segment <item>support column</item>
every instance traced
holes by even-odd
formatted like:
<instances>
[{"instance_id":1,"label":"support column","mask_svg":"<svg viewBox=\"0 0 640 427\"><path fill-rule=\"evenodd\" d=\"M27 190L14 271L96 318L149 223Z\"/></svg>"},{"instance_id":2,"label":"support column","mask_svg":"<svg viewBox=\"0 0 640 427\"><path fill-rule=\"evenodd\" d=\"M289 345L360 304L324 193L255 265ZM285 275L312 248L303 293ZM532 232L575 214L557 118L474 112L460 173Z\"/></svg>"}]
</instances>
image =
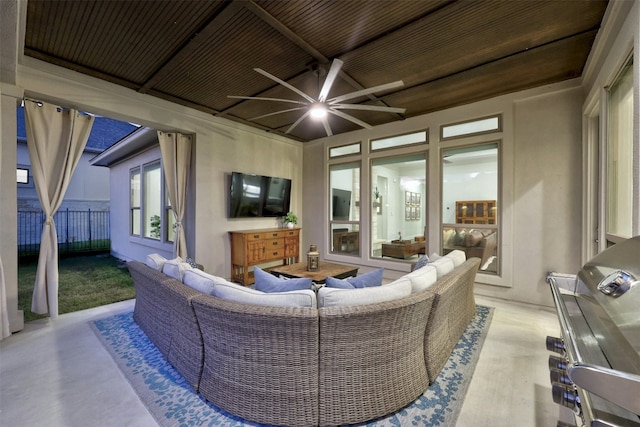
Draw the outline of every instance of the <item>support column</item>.
<instances>
[{"instance_id":1,"label":"support column","mask_svg":"<svg viewBox=\"0 0 640 427\"><path fill-rule=\"evenodd\" d=\"M16 171L17 131L16 110L21 101L23 94L23 89L8 84L0 83L0 181L3 185L0 185L0 256L2 260L4 273L6 300L6 306L8 314L10 331L15 332L24 329L24 318L23 311L18 309L18 284L17 279L18 275L17 262L17 194Z\"/></svg>"}]
</instances>

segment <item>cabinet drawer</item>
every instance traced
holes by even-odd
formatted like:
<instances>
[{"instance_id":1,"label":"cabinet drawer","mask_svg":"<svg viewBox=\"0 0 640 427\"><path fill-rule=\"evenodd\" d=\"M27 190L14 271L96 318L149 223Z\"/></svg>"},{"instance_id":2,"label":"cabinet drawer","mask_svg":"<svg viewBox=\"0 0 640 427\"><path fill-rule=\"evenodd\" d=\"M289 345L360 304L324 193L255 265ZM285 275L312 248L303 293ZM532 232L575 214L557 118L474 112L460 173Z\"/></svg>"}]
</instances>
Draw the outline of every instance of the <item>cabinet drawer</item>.
<instances>
[{"instance_id":1,"label":"cabinet drawer","mask_svg":"<svg viewBox=\"0 0 640 427\"><path fill-rule=\"evenodd\" d=\"M261 240L265 239L265 234L269 234L267 233L249 233L245 235L247 241L252 241Z\"/></svg>"},{"instance_id":2,"label":"cabinet drawer","mask_svg":"<svg viewBox=\"0 0 640 427\"><path fill-rule=\"evenodd\" d=\"M267 248L265 254L265 261L271 260L274 259L280 259L284 257L284 250L283 246L278 248Z\"/></svg>"},{"instance_id":3,"label":"cabinet drawer","mask_svg":"<svg viewBox=\"0 0 640 427\"><path fill-rule=\"evenodd\" d=\"M284 235L283 231L279 230L275 230L265 233L264 234L264 238L267 239L275 239L284 237Z\"/></svg>"},{"instance_id":4,"label":"cabinet drawer","mask_svg":"<svg viewBox=\"0 0 640 427\"><path fill-rule=\"evenodd\" d=\"M269 239L264 241L266 250L268 251L272 249L282 248L285 244L285 240L282 238L278 238L280 239Z\"/></svg>"}]
</instances>

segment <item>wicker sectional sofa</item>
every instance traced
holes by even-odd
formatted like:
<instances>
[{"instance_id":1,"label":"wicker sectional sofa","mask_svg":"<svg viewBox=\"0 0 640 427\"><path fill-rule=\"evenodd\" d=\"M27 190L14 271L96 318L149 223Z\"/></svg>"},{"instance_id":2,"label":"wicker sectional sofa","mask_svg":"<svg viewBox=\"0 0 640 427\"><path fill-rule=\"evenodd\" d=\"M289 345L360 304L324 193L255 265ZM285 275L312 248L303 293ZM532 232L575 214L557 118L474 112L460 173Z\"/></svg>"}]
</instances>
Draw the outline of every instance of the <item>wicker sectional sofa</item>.
<instances>
[{"instance_id":1,"label":"wicker sectional sofa","mask_svg":"<svg viewBox=\"0 0 640 427\"><path fill-rule=\"evenodd\" d=\"M195 391L220 408L245 419L265 424L298 426L339 425L367 421L396 411L414 401L436 378L475 312L473 286L480 259L472 258L463 262L426 289L394 300L362 305L330 307L280 307L234 302L198 291L140 262L132 261L128 263L136 290L134 319L175 368L183 375Z\"/></svg>"}]
</instances>

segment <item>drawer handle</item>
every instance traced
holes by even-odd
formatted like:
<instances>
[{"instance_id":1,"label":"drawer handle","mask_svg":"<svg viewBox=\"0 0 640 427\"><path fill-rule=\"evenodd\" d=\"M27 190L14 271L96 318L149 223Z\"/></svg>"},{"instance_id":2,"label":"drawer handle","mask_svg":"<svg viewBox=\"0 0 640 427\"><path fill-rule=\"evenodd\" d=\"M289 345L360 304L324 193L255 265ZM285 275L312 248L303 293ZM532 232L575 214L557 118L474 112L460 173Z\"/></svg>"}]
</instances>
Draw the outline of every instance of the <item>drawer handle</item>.
<instances>
[{"instance_id":1,"label":"drawer handle","mask_svg":"<svg viewBox=\"0 0 640 427\"><path fill-rule=\"evenodd\" d=\"M273 247L274 246L277 246L279 244L277 243L279 242L276 241L272 242Z\"/></svg>"},{"instance_id":2,"label":"drawer handle","mask_svg":"<svg viewBox=\"0 0 640 427\"><path fill-rule=\"evenodd\" d=\"M256 234L252 236L256 239L257 239L261 236L258 234Z\"/></svg>"}]
</instances>

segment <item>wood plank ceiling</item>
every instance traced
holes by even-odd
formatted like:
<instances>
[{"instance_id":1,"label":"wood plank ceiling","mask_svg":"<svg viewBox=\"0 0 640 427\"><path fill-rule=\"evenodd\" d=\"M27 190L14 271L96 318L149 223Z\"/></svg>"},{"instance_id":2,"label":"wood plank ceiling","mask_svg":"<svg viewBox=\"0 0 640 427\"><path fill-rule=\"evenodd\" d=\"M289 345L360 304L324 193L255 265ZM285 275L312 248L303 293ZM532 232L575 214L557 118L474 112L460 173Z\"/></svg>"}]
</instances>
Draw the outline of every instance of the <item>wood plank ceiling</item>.
<instances>
[{"instance_id":1,"label":"wood plank ceiling","mask_svg":"<svg viewBox=\"0 0 640 427\"><path fill-rule=\"evenodd\" d=\"M28 0L24 54L111 82L131 89L282 135L304 113L300 111L279 114L256 120L248 119L292 107L287 103L232 99L228 95L255 96L302 100L300 96L252 70L259 67L316 98L323 81L318 69L327 69L334 57L344 61L343 69L329 96L335 96L397 80L404 80L404 87L349 101L355 103L407 108L404 114L349 110L350 114L373 126L517 91L581 76L608 2L593 0L562 1L522 0L418 0L353 1L331 0L258 0L208 1ZM324 127L308 118L286 136L303 142L326 136ZM329 121L334 134L361 128L355 124L331 115Z\"/></svg>"}]
</instances>

